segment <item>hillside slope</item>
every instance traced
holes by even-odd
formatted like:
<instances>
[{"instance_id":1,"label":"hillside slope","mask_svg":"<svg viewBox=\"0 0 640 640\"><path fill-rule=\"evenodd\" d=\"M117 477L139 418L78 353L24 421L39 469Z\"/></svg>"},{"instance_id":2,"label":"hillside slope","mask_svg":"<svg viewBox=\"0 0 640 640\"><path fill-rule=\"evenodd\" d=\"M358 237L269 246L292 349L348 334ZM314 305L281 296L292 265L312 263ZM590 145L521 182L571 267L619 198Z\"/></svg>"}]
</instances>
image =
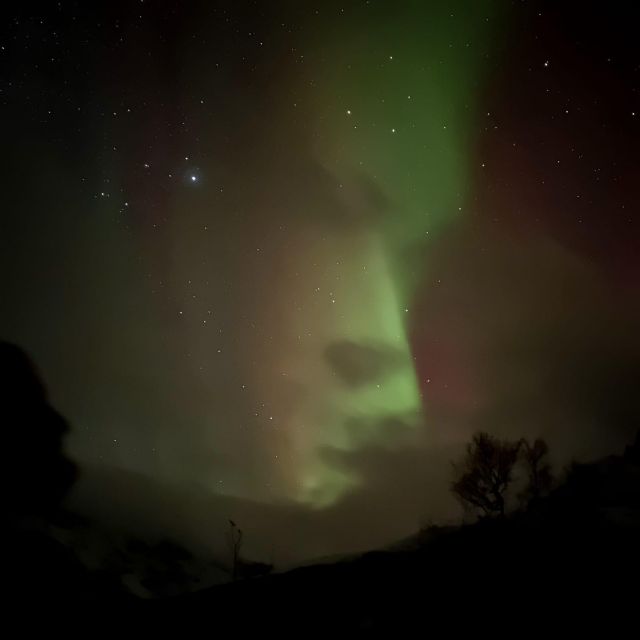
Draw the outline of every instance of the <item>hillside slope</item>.
<instances>
[{"instance_id":1,"label":"hillside slope","mask_svg":"<svg viewBox=\"0 0 640 640\"><path fill-rule=\"evenodd\" d=\"M406 626L421 628L456 611L456 624L495 621L518 610L527 615L550 615L557 612L585 617L594 603L600 611L629 610L638 595L640 512L640 439L621 456L612 456L596 463L572 466L563 485L532 508L500 521L484 521L460 527L432 528L403 550L372 552L348 561L301 568L282 574L209 589L190 596L161 604L165 615L181 614L195 620L212 616L236 629L305 630L371 629L393 631Z\"/></svg>"}]
</instances>

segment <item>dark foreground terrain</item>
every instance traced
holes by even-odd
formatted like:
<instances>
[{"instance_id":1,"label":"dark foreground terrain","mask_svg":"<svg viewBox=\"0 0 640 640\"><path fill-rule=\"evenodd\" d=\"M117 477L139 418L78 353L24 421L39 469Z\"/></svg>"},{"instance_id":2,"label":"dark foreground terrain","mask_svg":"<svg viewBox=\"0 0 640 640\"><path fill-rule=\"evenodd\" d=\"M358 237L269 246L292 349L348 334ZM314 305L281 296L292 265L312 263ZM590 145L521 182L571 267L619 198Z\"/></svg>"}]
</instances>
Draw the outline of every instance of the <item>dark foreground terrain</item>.
<instances>
[{"instance_id":1,"label":"dark foreground terrain","mask_svg":"<svg viewBox=\"0 0 640 640\"><path fill-rule=\"evenodd\" d=\"M198 590L187 582L183 569L189 559L181 548L166 543L153 545L132 540L109 549L109 562L91 569L79 559L78 546L67 544L60 533L89 531L92 525L60 508L61 498L73 483L77 469L63 454L62 443L68 425L48 403L46 392L28 358L16 347L0 342L0 378L4 455L2 470L3 506L7 515L2 546L3 613L5 622L14 616L22 627L35 622L52 632L82 621L85 637L106 629L126 636L133 628L125 625L136 619L148 635L199 629L209 635L253 631L262 636L283 632L303 636L364 630L386 631L391 637L403 637L406 630L429 632L440 622L450 634L468 627L502 635L518 633L541 621L568 620L574 625L587 625L597 616L611 626L629 619L635 636L640 585L640 436L622 453L591 464L573 465L551 494L504 518L487 519L461 527L432 527L389 550L372 552L338 562L321 564ZM145 569L141 586L155 598L137 597L122 578L140 566Z\"/></svg>"},{"instance_id":2,"label":"dark foreground terrain","mask_svg":"<svg viewBox=\"0 0 640 640\"><path fill-rule=\"evenodd\" d=\"M593 464L573 466L562 486L527 510L501 520L487 520L461 527L431 528L389 551L375 551L344 561L301 568L284 573L238 581L178 597L149 600L135 599L103 575L85 570L64 547L40 535L16 541L16 558L28 558L28 567L12 566L13 598L16 606L28 605L30 611L53 608L74 617L79 612L112 625L134 618L150 631L200 627L239 632L314 634L366 630L384 630L394 636L407 629L425 629L440 622L453 630L471 627L498 627L503 633L508 619L527 625L562 618L586 625L593 616L605 617L615 622L634 615L639 595L640 473L640 447L638 442L624 453Z\"/></svg>"},{"instance_id":3,"label":"dark foreground terrain","mask_svg":"<svg viewBox=\"0 0 640 640\"><path fill-rule=\"evenodd\" d=\"M370 629L385 630L392 634L404 628L427 629L431 622L446 622L450 631L472 625L506 631L502 624L516 615L522 625L558 616L585 623L594 615L611 616L612 623L632 613L639 606L640 584L640 441L621 456L614 456L595 464L575 466L562 486L525 512L500 520L493 520L456 528L431 528L415 538L404 550L372 552L359 558L334 564L303 568L287 573L209 589L174 601L154 605L168 615L179 612L194 619L217 612L240 628L318 630Z\"/></svg>"}]
</instances>

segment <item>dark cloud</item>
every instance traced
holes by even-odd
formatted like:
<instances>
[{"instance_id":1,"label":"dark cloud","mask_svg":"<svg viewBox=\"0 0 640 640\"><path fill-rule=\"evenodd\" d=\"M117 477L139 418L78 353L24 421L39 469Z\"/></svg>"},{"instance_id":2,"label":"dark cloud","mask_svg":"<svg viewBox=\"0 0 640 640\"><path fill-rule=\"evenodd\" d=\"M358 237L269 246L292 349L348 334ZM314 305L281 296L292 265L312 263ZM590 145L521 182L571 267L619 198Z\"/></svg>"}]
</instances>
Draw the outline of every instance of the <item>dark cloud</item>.
<instances>
[{"instance_id":1,"label":"dark cloud","mask_svg":"<svg viewBox=\"0 0 640 640\"><path fill-rule=\"evenodd\" d=\"M348 434L349 442L355 447L359 447L376 442L391 449L397 448L410 442L415 432L421 418L414 414L391 414L386 416L367 417L355 416L348 418L345 422L345 430Z\"/></svg>"},{"instance_id":2,"label":"dark cloud","mask_svg":"<svg viewBox=\"0 0 640 640\"><path fill-rule=\"evenodd\" d=\"M402 354L395 349L385 345L364 344L348 340L343 340L329 345L325 351L325 357L332 369L346 385L355 388L381 380L386 376L392 373L403 364Z\"/></svg>"},{"instance_id":3,"label":"dark cloud","mask_svg":"<svg viewBox=\"0 0 640 640\"><path fill-rule=\"evenodd\" d=\"M377 183L365 174L354 173L349 179L342 178L338 186L341 206L336 210L340 213L332 216L336 225L356 227L363 227L369 230L383 220L386 214L390 211L392 203L389 197ZM323 218L327 219L326 212Z\"/></svg>"}]
</instances>

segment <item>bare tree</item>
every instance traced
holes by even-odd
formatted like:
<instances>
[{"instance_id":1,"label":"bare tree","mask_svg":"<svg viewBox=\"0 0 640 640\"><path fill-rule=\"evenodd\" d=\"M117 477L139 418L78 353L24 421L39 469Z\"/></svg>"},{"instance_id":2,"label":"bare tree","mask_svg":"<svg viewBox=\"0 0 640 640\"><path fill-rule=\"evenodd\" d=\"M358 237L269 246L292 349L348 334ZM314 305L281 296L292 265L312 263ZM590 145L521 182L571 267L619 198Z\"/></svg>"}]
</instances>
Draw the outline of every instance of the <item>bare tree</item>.
<instances>
[{"instance_id":1,"label":"bare tree","mask_svg":"<svg viewBox=\"0 0 640 640\"><path fill-rule=\"evenodd\" d=\"M496 516L503 517L505 513L505 495L513 479L513 471L517 461L521 444L499 439L485 432L477 432L467 446L465 454L461 462L454 465L454 479L451 488L456 497L465 505L480 510L485 517Z\"/></svg>"},{"instance_id":2,"label":"bare tree","mask_svg":"<svg viewBox=\"0 0 640 640\"><path fill-rule=\"evenodd\" d=\"M236 580L238 576L238 572L240 567L240 551L242 546L243 536L243 531L238 527L234 521L229 520L230 528L228 536L232 562L232 580Z\"/></svg>"},{"instance_id":3,"label":"bare tree","mask_svg":"<svg viewBox=\"0 0 640 640\"><path fill-rule=\"evenodd\" d=\"M547 460L549 449L548 444L542 439L538 438L531 445L527 440L522 440L522 458L525 466L528 482L521 496L525 502L529 505L536 501L550 490L553 483L553 476L551 471L551 467Z\"/></svg>"}]
</instances>

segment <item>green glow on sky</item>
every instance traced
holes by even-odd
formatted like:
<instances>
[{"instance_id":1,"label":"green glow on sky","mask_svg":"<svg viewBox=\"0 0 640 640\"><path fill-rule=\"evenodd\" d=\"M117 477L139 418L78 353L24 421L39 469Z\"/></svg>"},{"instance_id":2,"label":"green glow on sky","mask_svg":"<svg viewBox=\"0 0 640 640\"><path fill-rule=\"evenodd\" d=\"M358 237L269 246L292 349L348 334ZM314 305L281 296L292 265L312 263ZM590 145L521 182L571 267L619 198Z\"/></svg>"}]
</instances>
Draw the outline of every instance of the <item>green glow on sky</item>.
<instances>
[{"instance_id":1,"label":"green glow on sky","mask_svg":"<svg viewBox=\"0 0 640 640\"><path fill-rule=\"evenodd\" d=\"M392 442L398 438L386 429L386 418L393 418L414 421L420 410L420 399L404 322L405 313L399 305L393 280L379 237L373 234L355 248L353 264L348 265L334 291L337 303L349 299L349 313L336 315L327 327L327 334L335 339L366 345L383 345L391 350L397 359L397 365L381 378L354 388L346 386L333 376L326 379L314 401L322 405L313 422L319 426L312 453L326 450L351 451L359 447ZM350 486L357 483L357 477L345 467L340 469L313 455L303 469L303 498L318 506L325 506L333 502ZM356 256L360 266L355 268Z\"/></svg>"},{"instance_id":2,"label":"green glow on sky","mask_svg":"<svg viewBox=\"0 0 640 640\"><path fill-rule=\"evenodd\" d=\"M354 452L369 446L392 446L405 435L404 425L416 432L421 422L422 403L407 331L415 288L424 277L424 251L448 222L463 214L477 121L483 61L488 55L494 17L491 3L417 1L403 3L401 8L371 4L370 22L331 22L331 34L323 33L315 43L306 43L314 53L308 56L311 74L306 99L315 115L313 126L314 153L326 171L335 178L337 192L350 218L324 251L324 260L331 265L339 258L339 275L328 283L342 312L312 320L322 335L317 348L341 341L390 349L403 361L381 378L353 388L330 376L314 376L315 400L300 411L305 423L314 425L313 434L306 434L298 455L299 498L316 506L328 506L359 481L348 465L339 466L327 451ZM318 352L306 357L320 359Z\"/></svg>"}]
</instances>

